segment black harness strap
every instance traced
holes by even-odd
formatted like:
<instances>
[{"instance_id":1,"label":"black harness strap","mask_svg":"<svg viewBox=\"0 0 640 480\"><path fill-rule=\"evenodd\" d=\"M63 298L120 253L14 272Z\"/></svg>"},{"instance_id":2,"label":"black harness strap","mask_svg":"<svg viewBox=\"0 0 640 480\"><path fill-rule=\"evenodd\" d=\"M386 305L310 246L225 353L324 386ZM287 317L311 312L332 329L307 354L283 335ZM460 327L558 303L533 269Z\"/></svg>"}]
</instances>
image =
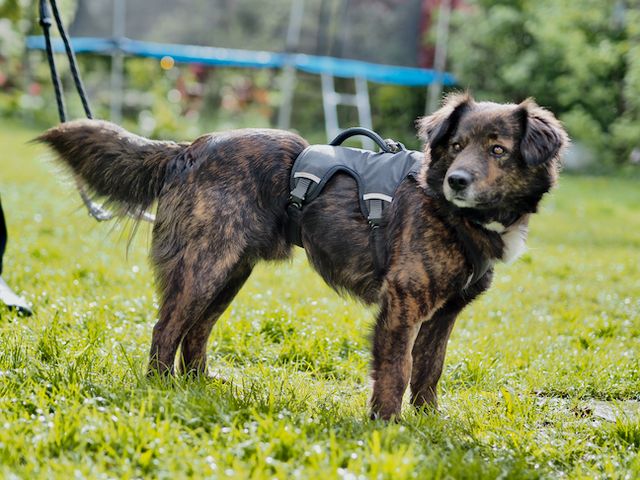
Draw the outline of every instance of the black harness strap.
<instances>
[{"instance_id":1,"label":"black harness strap","mask_svg":"<svg viewBox=\"0 0 640 480\"><path fill-rule=\"evenodd\" d=\"M295 204L301 207L306 197L308 191L311 184L312 180L308 178L300 178L295 188L291 191L290 196L290 201Z\"/></svg>"},{"instance_id":2,"label":"black harness strap","mask_svg":"<svg viewBox=\"0 0 640 480\"><path fill-rule=\"evenodd\" d=\"M302 208L309 189L312 184L313 180L306 178L299 178L294 189L290 192L289 203L287 209L288 218L287 229L287 238L294 244L304 248L301 234ZM371 199L369 202L369 210L368 221L371 228L370 243L373 256L375 270L377 275L382 275L386 268L386 254L384 244L384 237L381 225L383 213L383 200L379 199Z\"/></svg>"},{"instance_id":3,"label":"black harness strap","mask_svg":"<svg viewBox=\"0 0 640 480\"><path fill-rule=\"evenodd\" d=\"M371 199L369 202L369 210L368 221L371 228L370 239L371 247L373 254L374 265L377 275L382 276L386 269L386 254L384 244L384 237L381 225L383 213L383 200L379 199Z\"/></svg>"},{"instance_id":4,"label":"black harness strap","mask_svg":"<svg viewBox=\"0 0 640 480\"><path fill-rule=\"evenodd\" d=\"M308 178L300 177L294 189L290 192L289 203L287 209L289 220L287 226L287 235L290 241L296 245L303 247L301 235L301 227L302 207L306 198L310 185L311 187L312 180Z\"/></svg>"},{"instance_id":5,"label":"black harness strap","mask_svg":"<svg viewBox=\"0 0 640 480\"><path fill-rule=\"evenodd\" d=\"M383 212L383 199L371 199L369 205L369 211L368 220L371 226L379 226L382 218Z\"/></svg>"}]
</instances>

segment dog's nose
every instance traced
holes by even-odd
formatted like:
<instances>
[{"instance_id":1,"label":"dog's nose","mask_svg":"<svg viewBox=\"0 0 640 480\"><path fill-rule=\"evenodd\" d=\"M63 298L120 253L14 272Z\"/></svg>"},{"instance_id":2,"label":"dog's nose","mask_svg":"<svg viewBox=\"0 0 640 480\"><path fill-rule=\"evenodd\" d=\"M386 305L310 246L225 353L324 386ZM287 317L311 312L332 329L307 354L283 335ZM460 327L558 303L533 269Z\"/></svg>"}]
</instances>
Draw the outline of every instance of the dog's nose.
<instances>
[{"instance_id":1,"label":"dog's nose","mask_svg":"<svg viewBox=\"0 0 640 480\"><path fill-rule=\"evenodd\" d=\"M467 188L472 182L473 178L471 174L465 170L460 169L448 174L447 181L452 190L458 192L463 190Z\"/></svg>"}]
</instances>

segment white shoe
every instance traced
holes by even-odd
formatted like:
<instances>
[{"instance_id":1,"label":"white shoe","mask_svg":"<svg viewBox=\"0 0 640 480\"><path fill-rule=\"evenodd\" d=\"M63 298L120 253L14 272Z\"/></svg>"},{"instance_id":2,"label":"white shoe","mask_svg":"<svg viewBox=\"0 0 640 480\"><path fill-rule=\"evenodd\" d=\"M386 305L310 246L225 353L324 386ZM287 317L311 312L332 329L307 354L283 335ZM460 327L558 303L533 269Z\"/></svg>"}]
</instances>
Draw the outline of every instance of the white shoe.
<instances>
[{"instance_id":1,"label":"white shoe","mask_svg":"<svg viewBox=\"0 0 640 480\"><path fill-rule=\"evenodd\" d=\"M0 301L7 305L11 309L15 308L18 312L23 315L29 316L33 313L23 298L14 293L4 280L0 276Z\"/></svg>"}]
</instances>

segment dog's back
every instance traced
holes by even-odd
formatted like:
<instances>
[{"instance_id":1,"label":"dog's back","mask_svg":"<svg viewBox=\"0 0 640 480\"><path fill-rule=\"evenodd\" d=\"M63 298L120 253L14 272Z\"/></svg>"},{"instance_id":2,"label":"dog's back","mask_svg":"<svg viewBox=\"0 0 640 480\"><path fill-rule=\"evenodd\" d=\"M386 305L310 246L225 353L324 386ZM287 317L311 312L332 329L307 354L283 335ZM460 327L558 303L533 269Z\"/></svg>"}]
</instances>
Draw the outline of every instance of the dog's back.
<instances>
[{"instance_id":1,"label":"dog's back","mask_svg":"<svg viewBox=\"0 0 640 480\"><path fill-rule=\"evenodd\" d=\"M307 145L306 141L297 135L285 131L264 129L248 129L209 134L200 137L191 144L151 140L131 133L112 123L99 120L80 120L64 123L45 132L37 140L50 146L58 155L59 160L97 196L106 197L107 202L120 208L118 213L138 212L147 208L159 197L167 184L186 184L194 181L203 182L210 179L245 192L256 194L262 200L273 200L274 194L286 192L290 167L297 156ZM282 188L278 189L279 185L278 179L283 179Z\"/></svg>"}]
</instances>

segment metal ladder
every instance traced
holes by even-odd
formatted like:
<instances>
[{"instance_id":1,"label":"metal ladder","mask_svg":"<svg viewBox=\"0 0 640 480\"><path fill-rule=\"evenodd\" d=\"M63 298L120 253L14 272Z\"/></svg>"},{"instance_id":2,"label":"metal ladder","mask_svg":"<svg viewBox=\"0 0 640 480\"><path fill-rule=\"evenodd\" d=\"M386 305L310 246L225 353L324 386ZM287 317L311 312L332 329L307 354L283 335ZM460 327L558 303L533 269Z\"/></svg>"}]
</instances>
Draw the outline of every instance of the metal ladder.
<instances>
[{"instance_id":1,"label":"metal ladder","mask_svg":"<svg viewBox=\"0 0 640 480\"><path fill-rule=\"evenodd\" d=\"M327 135L327 141L329 142L345 129L339 127L338 112L338 106L341 105L357 108L359 121L359 125L372 130L372 120L367 80L363 77L354 77L356 94L337 93L335 87L334 75L323 73L321 76L323 105L325 121L325 128ZM367 137L362 137L362 146L364 149L373 150L374 144L372 140Z\"/></svg>"}]
</instances>

